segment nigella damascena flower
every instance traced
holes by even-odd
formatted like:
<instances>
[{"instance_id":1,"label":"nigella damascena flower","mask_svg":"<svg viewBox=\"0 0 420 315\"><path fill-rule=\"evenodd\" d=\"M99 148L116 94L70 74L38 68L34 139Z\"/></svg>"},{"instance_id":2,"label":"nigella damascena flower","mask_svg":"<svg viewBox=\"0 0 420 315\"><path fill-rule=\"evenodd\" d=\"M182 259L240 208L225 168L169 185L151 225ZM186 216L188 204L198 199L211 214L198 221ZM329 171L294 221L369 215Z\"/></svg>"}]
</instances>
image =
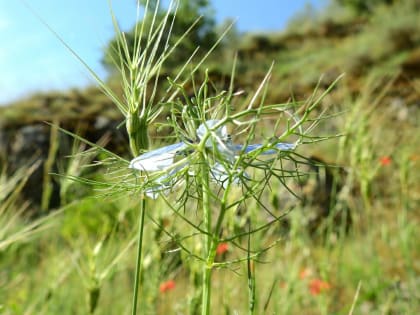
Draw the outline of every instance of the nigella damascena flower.
<instances>
[{"instance_id":1,"label":"nigella damascena flower","mask_svg":"<svg viewBox=\"0 0 420 315\"><path fill-rule=\"evenodd\" d=\"M281 151L289 151L295 149L296 144L288 143L278 143L271 145L255 144L247 145L233 144L225 126L215 127L220 124L219 120L209 120L197 127L196 134L199 141L206 139L204 146L214 153L215 161L211 166L209 174L211 179L223 187L225 189L230 181L236 184L240 184L241 180L237 174L233 176L229 173L241 173L246 180L250 178L244 171L239 169L235 170L229 169L235 162L239 155L245 155L257 152L260 155L271 155L279 153ZM190 142L180 142L150 151L135 158L130 162L129 167L147 173L151 172L166 171L165 173L154 180L152 185L145 190L145 194L151 198L156 199L160 192L168 193L177 181L177 174L183 169L188 166L189 162L187 158L182 159L175 163L176 157L186 157L190 154L193 147ZM192 171L188 173L194 175Z\"/></svg>"}]
</instances>

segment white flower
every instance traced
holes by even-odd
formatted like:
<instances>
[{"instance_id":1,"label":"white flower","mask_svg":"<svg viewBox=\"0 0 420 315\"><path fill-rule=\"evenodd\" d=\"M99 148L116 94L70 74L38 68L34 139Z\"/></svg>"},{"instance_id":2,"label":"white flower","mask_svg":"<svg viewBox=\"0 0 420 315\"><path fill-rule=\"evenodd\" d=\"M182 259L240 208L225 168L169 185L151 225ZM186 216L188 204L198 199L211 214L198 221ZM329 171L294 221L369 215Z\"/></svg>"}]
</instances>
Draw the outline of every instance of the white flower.
<instances>
[{"instance_id":1,"label":"white flower","mask_svg":"<svg viewBox=\"0 0 420 315\"><path fill-rule=\"evenodd\" d=\"M279 153L281 151L289 151L295 149L296 144L286 143L277 143L270 147L259 144L254 144L245 146L232 144L226 126L221 126L215 129L213 128L221 122L218 120L208 120L196 130L197 136L199 140L206 138L205 147L211 150L217 150L220 155L225 159L224 163L215 162L210 171L211 179L218 183L225 189L230 181L236 184L240 184L240 179L237 175L231 176L225 165L234 163L239 154L248 154L261 149L260 155L270 155ZM180 142L174 144L150 151L135 158L129 163L129 168L147 172L168 171L167 173L159 177L155 180L153 185L145 190L146 195L151 198L156 199L161 192L168 193L176 180L176 173L186 166L187 162L181 163L174 167L175 157L184 154L189 146L185 142ZM245 178L250 178L247 174L239 169L235 171L244 173Z\"/></svg>"},{"instance_id":2,"label":"white flower","mask_svg":"<svg viewBox=\"0 0 420 315\"><path fill-rule=\"evenodd\" d=\"M144 191L147 197L154 199L157 199L160 193L164 193L165 195L169 194L169 193L173 187L175 185L176 181L174 177L179 169L175 169L166 174L159 177L154 181L154 185L151 185L153 186L148 188Z\"/></svg>"},{"instance_id":3,"label":"white flower","mask_svg":"<svg viewBox=\"0 0 420 315\"><path fill-rule=\"evenodd\" d=\"M156 149L141 155L130 162L129 167L130 168L146 172L153 172L166 170L174 164L175 156L183 151L187 146L185 143L182 142ZM168 194L174 183L173 176L185 165L179 165L178 167L173 169L169 172L157 178L154 182L153 186L145 190L145 194L152 199L156 199L161 192Z\"/></svg>"},{"instance_id":4,"label":"white flower","mask_svg":"<svg viewBox=\"0 0 420 315\"><path fill-rule=\"evenodd\" d=\"M138 157L134 158L129 164L129 168L136 169L141 171L150 172L165 170L173 164L176 154L184 150L187 146L182 142L181 142L153 150L143 154Z\"/></svg>"},{"instance_id":5,"label":"white flower","mask_svg":"<svg viewBox=\"0 0 420 315\"><path fill-rule=\"evenodd\" d=\"M230 179L229 175L229 171L223 164L216 162L213 166L210 171L211 179L213 180L220 185L225 189L226 189ZM239 176L236 174L234 174L231 179L234 184L239 185L240 185L241 181ZM248 174L244 171L244 176L247 180L250 178ZM242 170L238 170L236 171L240 171Z\"/></svg>"}]
</instances>

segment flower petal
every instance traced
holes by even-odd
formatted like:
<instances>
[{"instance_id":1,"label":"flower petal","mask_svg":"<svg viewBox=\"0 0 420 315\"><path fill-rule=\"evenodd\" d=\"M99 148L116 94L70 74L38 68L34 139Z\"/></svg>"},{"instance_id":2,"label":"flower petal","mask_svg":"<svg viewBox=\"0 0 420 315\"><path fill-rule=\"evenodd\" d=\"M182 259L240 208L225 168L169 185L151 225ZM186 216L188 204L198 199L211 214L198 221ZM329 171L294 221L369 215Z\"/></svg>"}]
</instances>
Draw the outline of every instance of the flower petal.
<instances>
[{"instance_id":1,"label":"flower petal","mask_svg":"<svg viewBox=\"0 0 420 315\"><path fill-rule=\"evenodd\" d=\"M210 172L212 180L213 180L220 185L225 189L226 189L229 183L229 180L230 176L227 169L226 168L223 164L219 163L215 163L211 169ZM237 185L238 185L242 182L241 181L238 175L234 175L232 179L232 182ZM245 171L243 174L246 179L250 178L248 174Z\"/></svg>"},{"instance_id":2,"label":"flower petal","mask_svg":"<svg viewBox=\"0 0 420 315\"><path fill-rule=\"evenodd\" d=\"M280 152L278 151L288 151L292 150L296 148L296 145L292 143L278 143L273 146L273 149L269 149L265 150L260 153L261 155L265 155L276 154ZM242 151L246 154L264 147L264 145L260 144L252 144L245 147L241 145L234 145L234 150L237 151Z\"/></svg>"},{"instance_id":3,"label":"flower petal","mask_svg":"<svg viewBox=\"0 0 420 315\"><path fill-rule=\"evenodd\" d=\"M160 192L164 190L158 189L150 188L145 190L145 195L150 198L155 200L156 199L158 198Z\"/></svg>"},{"instance_id":4,"label":"flower petal","mask_svg":"<svg viewBox=\"0 0 420 315\"><path fill-rule=\"evenodd\" d=\"M226 141L228 137L227 130L226 126L221 126L221 127L213 131L212 135L208 138L205 145L210 148L213 147L213 144L217 144L222 142L222 143ZM210 130L216 125L221 122L219 121L221 120L207 120L206 122L200 125L196 131L197 135L200 140L204 138L209 131Z\"/></svg>"},{"instance_id":5,"label":"flower petal","mask_svg":"<svg viewBox=\"0 0 420 315\"><path fill-rule=\"evenodd\" d=\"M163 194L168 195L170 191L171 188L172 187L167 184L169 183L163 183L160 185L156 185L152 187L145 189L144 192L146 196L152 199L156 199L159 197L160 193L165 193Z\"/></svg>"},{"instance_id":6,"label":"flower petal","mask_svg":"<svg viewBox=\"0 0 420 315\"><path fill-rule=\"evenodd\" d=\"M225 190L226 188L228 183L229 177L228 173L226 169L223 165L219 163L215 163L211 169L210 171L211 177L214 181L221 185Z\"/></svg>"},{"instance_id":7,"label":"flower petal","mask_svg":"<svg viewBox=\"0 0 420 315\"><path fill-rule=\"evenodd\" d=\"M129 167L135 169L142 171L157 171L164 170L173 164L175 156L178 152L186 148L186 143L181 142L150 151L135 158L130 162Z\"/></svg>"},{"instance_id":8,"label":"flower petal","mask_svg":"<svg viewBox=\"0 0 420 315\"><path fill-rule=\"evenodd\" d=\"M212 129L214 126L220 123L220 120L209 120L204 123L200 125L196 132L199 139L203 139L207 135L208 131L210 134L206 141L205 146L210 149L215 149L226 159L233 163L235 158L234 149L230 138L227 132L226 126L222 126L213 131Z\"/></svg>"},{"instance_id":9,"label":"flower petal","mask_svg":"<svg viewBox=\"0 0 420 315\"><path fill-rule=\"evenodd\" d=\"M178 172L184 168L189 163L183 163L170 171L154 180L152 186L145 189L144 192L149 198L156 199L158 198L159 194L164 193L162 194L168 195L174 188L176 186L178 181L177 176Z\"/></svg>"}]
</instances>

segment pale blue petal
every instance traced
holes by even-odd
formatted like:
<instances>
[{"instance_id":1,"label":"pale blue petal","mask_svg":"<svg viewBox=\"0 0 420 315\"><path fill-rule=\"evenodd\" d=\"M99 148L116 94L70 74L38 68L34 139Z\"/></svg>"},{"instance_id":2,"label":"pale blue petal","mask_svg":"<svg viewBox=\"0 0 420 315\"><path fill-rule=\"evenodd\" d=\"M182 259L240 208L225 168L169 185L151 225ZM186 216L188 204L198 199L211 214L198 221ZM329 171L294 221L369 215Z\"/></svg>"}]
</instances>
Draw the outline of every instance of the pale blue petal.
<instances>
[{"instance_id":1,"label":"pale blue petal","mask_svg":"<svg viewBox=\"0 0 420 315\"><path fill-rule=\"evenodd\" d=\"M137 158L147 159L153 157L158 156L164 153L175 153L182 150L186 148L186 144L184 142L181 142L166 146L153 150L150 151L141 155L138 157Z\"/></svg>"},{"instance_id":2,"label":"pale blue petal","mask_svg":"<svg viewBox=\"0 0 420 315\"><path fill-rule=\"evenodd\" d=\"M167 183L158 183L155 185L146 189L145 189L144 193L145 191L146 196L153 199L157 199L160 193L164 193L166 195L170 192L171 188L170 182L165 182ZM162 181L164 178L168 179L166 175L161 177ZM159 181L160 177L159 179L156 181Z\"/></svg>"},{"instance_id":3,"label":"pale blue petal","mask_svg":"<svg viewBox=\"0 0 420 315\"><path fill-rule=\"evenodd\" d=\"M212 133L207 140L205 146L209 148L212 148L214 144L215 145L225 142L228 137L227 130L226 126L222 126L215 130L212 130ZM220 123L220 120L207 120L206 122L200 125L196 131L197 135L200 140L204 138L211 129L216 125Z\"/></svg>"},{"instance_id":4,"label":"pale blue petal","mask_svg":"<svg viewBox=\"0 0 420 315\"><path fill-rule=\"evenodd\" d=\"M228 173L226 169L223 165L219 163L215 163L211 169L210 171L211 177L214 181L220 185L225 189L226 189L228 183L229 177Z\"/></svg>"},{"instance_id":5,"label":"pale blue petal","mask_svg":"<svg viewBox=\"0 0 420 315\"><path fill-rule=\"evenodd\" d=\"M155 185L146 189L145 188L145 193L148 197L156 200L160 193L164 193L166 196L173 189L176 184L177 180L175 176L179 171L187 165L187 163L185 163L175 168L166 174L163 175L157 178L154 182Z\"/></svg>"},{"instance_id":6,"label":"pale blue petal","mask_svg":"<svg viewBox=\"0 0 420 315\"><path fill-rule=\"evenodd\" d=\"M135 158L130 162L129 167L137 170L150 172L155 171L159 171L164 170L171 166L174 162L175 155L180 151L184 150L187 146L185 143L181 142L150 151Z\"/></svg>"},{"instance_id":7,"label":"pale blue petal","mask_svg":"<svg viewBox=\"0 0 420 315\"><path fill-rule=\"evenodd\" d=\"M292 143L278 143L273 146L273 149L264 150L259 154L264 155L270 155L279 153L279 151L289 151L295 149L296 145ZM242 151L246 154L264 147L264 145L260 144L252 144L245 147L241 145L234 145L234 147L235 151L242 152Z\"/></svg>"},{"instance_id":8,"label":"pale blue petal","mask_svg":"<svg viewBox=\"0 0 420 315\"><path fill-rule=\"evenodd\" d=\"M230 176L228 171L224 165L220 163L215 163L211 169L210 172L211 175L211 179L221 186L225 189L226 189L228 184L229 184L229 180ZM234 175L232 179L232 182L237 185L240 185L241 181L238 175ZM249 179L249 175L245 172L244 173L243 172L244 178Z\"/></svg>"},{"instance_id":9,"label":"pale blue petal","mask_svg":"<svg viewBox=\"0 0 420 315\"><path fill-rule=\"evenodd\" d=\"M153 199L157 199L161 190L160 189L150 188L145 190L145 195L150 198Z\"/></svg>"}]
</instances>

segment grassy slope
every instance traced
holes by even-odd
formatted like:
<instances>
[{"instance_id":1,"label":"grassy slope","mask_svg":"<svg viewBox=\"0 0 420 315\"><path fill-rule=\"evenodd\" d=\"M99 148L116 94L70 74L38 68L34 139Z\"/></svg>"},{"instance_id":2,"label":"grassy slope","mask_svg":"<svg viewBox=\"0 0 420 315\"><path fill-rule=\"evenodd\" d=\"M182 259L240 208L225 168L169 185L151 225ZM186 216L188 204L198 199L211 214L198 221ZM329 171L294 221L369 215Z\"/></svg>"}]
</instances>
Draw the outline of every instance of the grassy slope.
<instances>
[{"instance_id":1,"label":"grassy slope","mask_svg":"<svg viewBox=\"0 0 420 315\"><path fill-rule=\"evenodd\" d=\"M304 222L307 209L298 208L289 215L290 229L287 237L281 237L277 228L255 235L255 247L261 247L280 237L279 243L256 264L259 313L292 314L349 314L359 284L360 288L353 314L417 314L420 299L419 197L419 100L420 91L419 74L413 75L405 65L418 55L420 29L415 15L401 7L381 10L371 20L363 22L359 30L343 37L332 34L325 36L328 32L319 25L303 34L292 32L272 37L272 41L280 41L283 49L268 53L250 51L252 63L244 59L238 64L237 87L252 88L265 72L272 59L276 61L268 95L270 102L286 101L292 93L299 99L309 97L321 74L325 73L322 89L340 73L347 72L346 77L324 102L324 106L343 113L323 124L318 132L329 134L343 133L347 136L320 144L307 145L301 153L305 155L320 155L327 160L345 167L348 174L344 187L345 199L353 216L353 224L348 234L330 232L326 235L309 235ZM134 263L134 248L130 248L124 256L119 256L135 234L137 216L135 195L119 199L84 199L70 206L49 232L24 244L13 245L0 253L0 312L14 314L85 314L100 292L96 314L125 314L129 311ZM187 313L188 302L194 291L191 279L195 265L186 257L181 257L185 265L179 266L170 262L177 253L161 256L162 249L174 248L166 235L157 236L160 230L150 222L147 227L148 246L145 261L144 283L142 304L146 314ZM240 264L216 272L214 286L218 288L214 298L215 314L246 313L247 286L244 266ZM19 122L23 119L48 120L50 115L80 113L76 102L66 102L56 107L37 107L34 97L13 108L1 109L0 119ZM174 233L186 233L187 227L165 210L158 200L151 205L155 211L150 214ZM83 107L82 113L94 117L108 102L95 89L80 92L89 104L99 105ZM311 295L309 287L314 278L327 281L330 287L318 295ZM159 293L159 283L168 279L176 279L176 289L163 294ZM231 260L244 256L240 249L231 247L226 259ZM21 107L25 112L29 107L34 114L31 119L19 113ZM381 165L381 157L391 157L390 165ZM216 63L212 68L226 74ZM273 184L273 191L281 191L277 184ZM52 105L59 97L51 95ZM191 239L191 247L199 246ZM399 40L408 33L408 40ZM280 194L280 206L285 202ZM267 310L262 311L268 299ZM280 214L283 206L276 209Z\"/></svg>"}]
</instances>

